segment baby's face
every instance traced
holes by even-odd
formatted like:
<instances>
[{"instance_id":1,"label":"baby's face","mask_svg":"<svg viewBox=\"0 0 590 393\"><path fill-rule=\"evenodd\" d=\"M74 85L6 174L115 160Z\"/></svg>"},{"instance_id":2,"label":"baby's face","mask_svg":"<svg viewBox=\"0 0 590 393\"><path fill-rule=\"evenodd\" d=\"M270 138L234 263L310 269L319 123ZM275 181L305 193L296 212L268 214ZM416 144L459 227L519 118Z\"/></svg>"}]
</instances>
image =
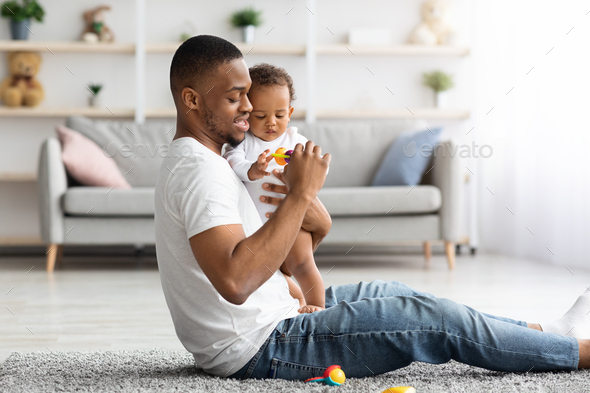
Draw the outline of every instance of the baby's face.
<instances>
[{"instance_id":1,"label":"baby's face","mask_svg":"<svg viewBox=\"0 0 590 393\"><path fill-rule=\"evenodd\" d=\"M258 87L248 93L248 97L253 107L252 111L249 118L250 130L255 136L265 141L271 141L276 139L286 131L293 109L290 105L290 96L287 86L270 86Z\"/></svg>"}]
</instances>

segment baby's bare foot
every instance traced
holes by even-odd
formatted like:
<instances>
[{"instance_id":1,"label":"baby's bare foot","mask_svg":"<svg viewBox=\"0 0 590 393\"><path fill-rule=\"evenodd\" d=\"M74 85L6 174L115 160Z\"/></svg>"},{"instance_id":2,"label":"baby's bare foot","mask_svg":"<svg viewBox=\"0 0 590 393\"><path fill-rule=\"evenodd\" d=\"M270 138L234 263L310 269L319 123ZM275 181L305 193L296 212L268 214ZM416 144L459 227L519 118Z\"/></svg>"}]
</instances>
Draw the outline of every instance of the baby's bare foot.
<instances>
[{"instance_id":1,"label":"baby's bare foot","mask_svg":"<svg viewBox=\"0 0 590 393\"><path fill-rule=\"evenodd\" d=\"M323 307L311 305L310 306L309 304L302 307L297 311L300 313L313 313L313 312L325 310L325 308Z\"/></svg>"}]
</instances>

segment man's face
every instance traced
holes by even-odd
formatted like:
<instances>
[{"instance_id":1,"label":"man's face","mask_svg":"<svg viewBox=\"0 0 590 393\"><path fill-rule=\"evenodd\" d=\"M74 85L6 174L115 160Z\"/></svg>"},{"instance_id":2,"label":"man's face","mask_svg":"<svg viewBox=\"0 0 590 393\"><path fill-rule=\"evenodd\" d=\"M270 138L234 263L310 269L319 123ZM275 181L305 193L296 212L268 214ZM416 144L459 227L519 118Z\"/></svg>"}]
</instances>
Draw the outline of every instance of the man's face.
<instances>
[{"instance_id":1,"label":"man's face","mask_svg":"<svg viewBox=\"0 0 590 393\"><path fill-rule=\"evenodd\" d=\"M203 121L211 138L220 143L228 143L234 147L243 141L249 128L248 117L252 110L252 106L247 96L251 83L247 66L243 59L236 59L218 67L216 75L211 79L211 86L207 86L203 96L201 111Z\"/></svg>"}]
</instances>

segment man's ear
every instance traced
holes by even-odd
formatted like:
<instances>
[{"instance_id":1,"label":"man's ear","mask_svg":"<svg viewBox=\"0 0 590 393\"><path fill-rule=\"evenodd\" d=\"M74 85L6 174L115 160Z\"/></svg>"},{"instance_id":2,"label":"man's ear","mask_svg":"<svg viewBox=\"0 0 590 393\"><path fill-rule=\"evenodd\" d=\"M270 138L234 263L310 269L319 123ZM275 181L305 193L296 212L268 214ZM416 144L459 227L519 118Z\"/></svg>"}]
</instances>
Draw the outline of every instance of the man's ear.
<instances>
[{"instance_id":1,"label":"man's ear","mask_svg":"<svg viewBox=\"0 0 590 393\"><path fill-rule=\"evenodd\" d=\"M288 121L289 123L292 114L294 110L294 107L290 106L288 112Z\"/></svg>"},{"instance_id":2,"label":"man's ear","mask_svg":"<svg viewBox=\"0 0 590 393\"><path fill-rule=\"evenodd\" d=\"M195 90L190 87L184 87L181 92L181 100L184 105L189 109L198 109L201 101L201 97L199 93Z\"/></svg>"}]
</instances>

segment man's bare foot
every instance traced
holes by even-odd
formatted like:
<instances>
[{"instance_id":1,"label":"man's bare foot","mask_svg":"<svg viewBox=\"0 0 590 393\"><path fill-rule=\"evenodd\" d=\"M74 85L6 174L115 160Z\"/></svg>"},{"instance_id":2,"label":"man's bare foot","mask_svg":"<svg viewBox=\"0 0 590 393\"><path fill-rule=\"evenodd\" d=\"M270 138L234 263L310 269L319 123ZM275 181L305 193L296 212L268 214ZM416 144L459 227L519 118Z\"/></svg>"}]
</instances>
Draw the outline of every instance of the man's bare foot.
<instances>
[{"instance_id":1,"label":"man's bare foot","mask_svg":"<svg viewBox=\"0 0 590 393\"><path fill-rule=\"evenodd\" d=\"M543 331L540 325L539 324L535 324L527 323L527 327L533 329L541 331Z\"/></svg>"}]
</instances>

